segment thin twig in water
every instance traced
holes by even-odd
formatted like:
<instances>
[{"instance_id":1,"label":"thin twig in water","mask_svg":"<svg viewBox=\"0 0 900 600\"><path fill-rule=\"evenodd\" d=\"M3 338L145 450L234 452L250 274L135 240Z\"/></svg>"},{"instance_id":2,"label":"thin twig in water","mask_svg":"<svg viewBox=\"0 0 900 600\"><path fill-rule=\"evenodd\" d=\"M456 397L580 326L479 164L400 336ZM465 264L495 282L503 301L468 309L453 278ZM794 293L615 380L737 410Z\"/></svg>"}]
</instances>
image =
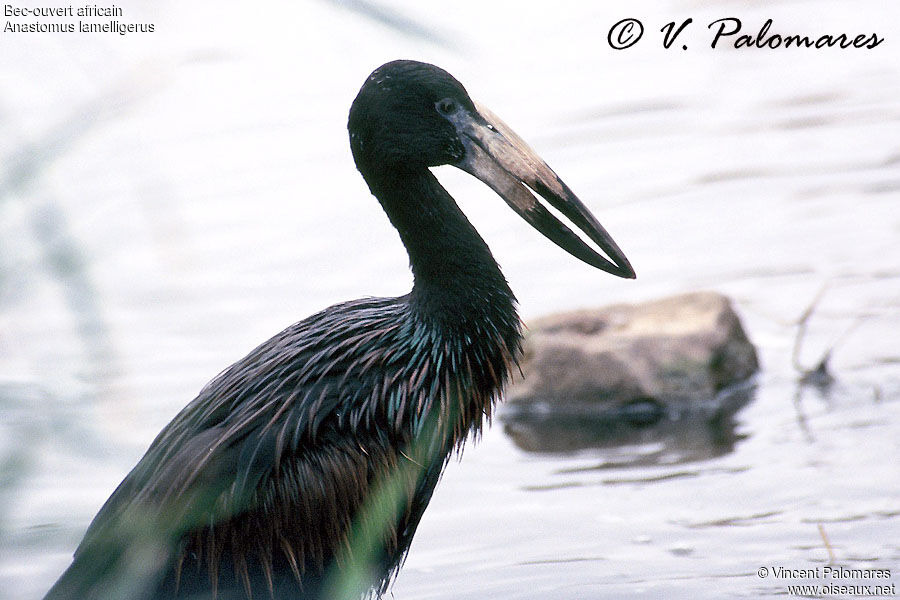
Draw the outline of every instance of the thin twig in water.
<instances>
[{"instance_id":1,"label":"thin twig in water","mask_svg":"<svg viewBox=\"0 0 900 600\"><path fill-rule=\"evenodd\" d=\"M808 323L820 301L824 296L828 288L827 282L818 292L811 302L796 321L797 329L792 356L792 361L794 368L804 376L811 371L805 368L800 362L800 358L802 343L806 335ZM827 354L823 359L827 362Z\"/></svg>"},{"instance_id":2,"label":"thin twig in water","mask_svg":"<svg viewBox=\"0 0 900 600\"><path fill-rule=\"evenodd\" d=\"M828 564L831 565L835 564L836 560L833 548L825 531L821 523L818 523L817 525L819 533L822 538L829 557Z\"/></svg>"},{"instance_id":3,"label":"thin twig in water","mask_svg":"<svg viewBox=\"0 0 900 600\"><path fill-rule=\"evenodd\" d=\"M792 362L795 369L800 374L799 381L801 385L811 385L821 388L827 388L835 381L829 369L829 363L834 350L868 317L864 315L857 317L854 321L824 352L813 368L805 368L800 360L802 344L807 332L808 323L829 286L825 283L808 306L796 321L797 331L792 356Z\"/></svg>"}]
</instances>

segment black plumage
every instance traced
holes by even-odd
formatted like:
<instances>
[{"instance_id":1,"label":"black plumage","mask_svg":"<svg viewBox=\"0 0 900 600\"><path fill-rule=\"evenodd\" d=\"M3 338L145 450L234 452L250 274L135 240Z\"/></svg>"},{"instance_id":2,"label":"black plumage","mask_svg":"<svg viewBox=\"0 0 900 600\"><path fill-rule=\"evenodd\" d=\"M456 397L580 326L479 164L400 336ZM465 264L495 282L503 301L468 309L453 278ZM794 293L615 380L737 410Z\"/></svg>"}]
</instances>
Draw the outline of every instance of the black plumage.
<instances>
[{"instance_id":1,"label":"black plumage","mask_svg":"<svg viewBox=\"0 0 900 600\"><path fill-rule=\"evenodd\" d=\"M415 278L412 292L399 298L368 298L335 305L285 329L219 375L165 428L95 517L67 570L47 595L48 599L77 598L337 598L382 593L401 564L447 460L488 418L520 351L521 335L514 297L487 246L428 167L452 163L484 180L527 220L572 254L616 275L634 277L630 265L606 233L568 189L501 121L473 102L459 82L437 67L413 61L393 61L374 71L353 101L348 126L355 164L401 236ZM537 191L580 227L614 262L599 255L547 212L522 184Z\"/></svg>"}]
</instances>

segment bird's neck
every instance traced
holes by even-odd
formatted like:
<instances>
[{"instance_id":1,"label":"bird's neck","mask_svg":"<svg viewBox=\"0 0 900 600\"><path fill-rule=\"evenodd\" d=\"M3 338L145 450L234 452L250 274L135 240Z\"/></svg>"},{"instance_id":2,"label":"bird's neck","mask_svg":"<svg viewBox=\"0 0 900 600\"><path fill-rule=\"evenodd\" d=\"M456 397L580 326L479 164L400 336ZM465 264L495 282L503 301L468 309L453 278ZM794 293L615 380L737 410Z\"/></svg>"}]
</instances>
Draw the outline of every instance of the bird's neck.
<instances>
[{"instance_id":1,"label":"bird's neck","mask_svg":"<svg viewBox=\"0 0 900 600\"><path fill-rule=\"evenodd\" d=\"M432 440L418 450L426 451L415 464L432 464L437 475L452 448L460 449L469 432L480 430L484 418L490 416L492 408L521 353L521 329L513 295L488 247L460 210L454 200L427 168L417 173L394 174L389 177L365 178L399 233L408 253L414 277L413 290L406 298L410 318L409 341L428 346L426 353L418 358L416 376L434 382L428 386L438 404L405 402L411 407L408 421L419 434L434 426L433 434L420 439ZM416 445L409 450L417 454Z\"/></svg>"},{"instance_id":2,"label":"bird's neck","mask_svg":"<svg viewBox=\"0 0 900 600\"><path fill-rule=\"evenodd\" d=\"M488 324L501 330L501 336L509 339L518 333L519 324L515 308L515 299L488 247L449 194L428 169L405 173L393 172L365 178L399 233L408 253L414 277L414 286L409 298L412 309L436 326L450 332L457 331L471 333Z\"/></svg>"}]
</instances>

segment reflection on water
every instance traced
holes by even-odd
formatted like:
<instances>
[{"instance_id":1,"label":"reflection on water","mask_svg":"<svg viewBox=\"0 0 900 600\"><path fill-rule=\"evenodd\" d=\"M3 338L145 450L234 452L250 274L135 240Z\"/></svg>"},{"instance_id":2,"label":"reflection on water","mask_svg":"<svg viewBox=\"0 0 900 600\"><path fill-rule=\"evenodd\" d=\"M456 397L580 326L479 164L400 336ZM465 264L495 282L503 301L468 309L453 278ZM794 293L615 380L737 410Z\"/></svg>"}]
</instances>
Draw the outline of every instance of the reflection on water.
<instances>
[{"instance_id":1,"label":"reflection on water","mask_svg":"<svg viewBox=\"0 0 900 600\"><path fill-rule=\"evenodd\" d=\"M755 388L749 383L727 391L706 405L672 414L655 405L640 408L639 412L629 409L623 413L595 415L576 415L523 411L512 413L504 412L501 417L504 431L513 441L517 447L527 452L552 453L571 453L592 449L601 461L597 468L608 468L686 463L714 458L733 451L736 443L744 437L736 432L736 414L739 409L752 400Z\"/></svg>"},{"instance_id":2,"label":"reflection on water","mask_svg":"<svg viewBox=\"0 0 900 600\"><path fill-rule=\"evenodd\" d=\"M164 424L215 374L282 327L331 303L353 297L404 294L411 280L398 239L352 166L346 141L346 111L363 77L382 61L412 56L444 65L523 134L598 215L635 264L639 280L627 283L594 272L539 238L488 191L459 174L438 173L488 242L516 293L524 316L710 288L733 297L764 364L755 391L709 412L673 415L638 405L624 422L504 417L447 470L393 591L398 598L702 598L783 596L784 582L758 579L762 564L800 568L828 563L820 524L840 565L897 566L900 414L900 187L900 74L889 46L868 52L666 52L649 45L614 54L602 47L603 30L623 16L601 3L553 7L463 2L450 11L409 2L355 4L404 18L388 27L325 2L293 3L269 0L252 13L205 2L128 8L135 20L158 21L153 38L0 36L0 71L9 82L0 101L0 440L0 587L10 600L37 598L63 569L92 516ZM817 3L822 28L876 28L889 39L900 38L900 5ZM833 346L830 387L798 387L792 357L796 318L826 281L831 285L809 322L803 349L814 357ZM806 2L734 6L748 23L772 17L781 27L811 28ZM686 5L660 0L644 7L646 24L676 20ZM697 24L721 17L714 2L689 5Z\"/></svg>"}]
</instances>

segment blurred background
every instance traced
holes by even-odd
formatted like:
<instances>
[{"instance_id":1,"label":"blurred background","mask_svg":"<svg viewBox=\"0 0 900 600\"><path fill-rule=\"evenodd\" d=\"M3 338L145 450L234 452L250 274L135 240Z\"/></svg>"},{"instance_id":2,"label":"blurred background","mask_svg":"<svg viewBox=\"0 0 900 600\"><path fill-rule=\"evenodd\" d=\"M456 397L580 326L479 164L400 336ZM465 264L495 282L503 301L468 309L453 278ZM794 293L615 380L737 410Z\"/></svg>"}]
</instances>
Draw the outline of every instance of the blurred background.
<instances>
[{"instance_id":1,"label":"blurred background","mask_svg":"<svg viewBox=\"0 0 900 600\"><path fill-rule=\"evenodd\" d=\"M94 514L164 425L218 372L288 324L330 304L364 295L403 295L412 282L398 237L354 168L347 143L346 118L350 103L370 70L394 58L417 58L447 68L534 147L604 223L638 271L634 283L609 277L569 257L522 222L486 186L446 166L438 175L485 238L519 298L522 317L704 289L730 294L764 363L749 405L714 428L565 453L521 450L498 422L446 472L393 589L395 598L707 598L783 596L785 583L756 576L760 565L810 568L832 561L858 568L900 568L900 78L900 4L883 2L646 0L638 3L424 3L407 0L212 2L126 2L122 22L155 23L154 34L0 33L0 591L8 599L39 598L63 569ZM771 17L773 34L878 34L887 41L875 49L710 49L708 22L737 16L752 36ZM799 362L809 369L832 347L831 386L802 386L792 358L800 316L824 288L808 323ZM646 38L629 50L613 51L605 41L610 26L626 16L643 20ZM671 50L662 49L660 27L690 17L695 19Z\"/></svg>"}]
</instances>

